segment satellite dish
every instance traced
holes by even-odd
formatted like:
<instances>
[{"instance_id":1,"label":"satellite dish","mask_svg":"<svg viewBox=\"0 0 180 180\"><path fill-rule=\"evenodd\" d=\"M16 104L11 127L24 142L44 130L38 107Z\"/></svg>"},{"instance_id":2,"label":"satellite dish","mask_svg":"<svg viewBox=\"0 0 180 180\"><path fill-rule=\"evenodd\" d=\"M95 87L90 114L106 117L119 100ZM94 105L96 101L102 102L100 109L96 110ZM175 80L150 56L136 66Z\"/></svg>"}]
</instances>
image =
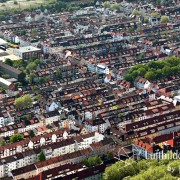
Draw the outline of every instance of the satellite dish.
<instances>
[{"instance_id":1,"label":"satellite dish","mask_svg":"<svg viewBox=\"0 0 180 180\"><path fill-rule=\"evenodd\" d=\"M34 144L33 143L31 140L28 144L28 147L31 149L33 149Z\"/></svg>"},{"instance_id":2,"label":"satellite dish","mask_svg":"<svg viewBox=\"0 0 180 180\"><path fill-rule=\"evenodd\" d=\"M45 138L43 136L40 140L40 145L43 146L41 145L45 144Z\"/></svg>"},{"instance_id":3,"label":"satellite dish","mask_svg":"<svg viewBox=\"0 0 180 180\"><path fill-rule=\"evenodd\" d=\"M54 142L55 143L57 139L57 137L54 133L52 136L52 142Z\"/></svg>"},{"instance_id":4,"label":"satellite dish","mask_svg":"<svg viewBox=\"0 0 180 180\"><path fill-rule=\"evenodd\" d=\"M18 145L20 146L17 146L17 152L22 152L22 146Z\"/></svg>"}]
</instances>

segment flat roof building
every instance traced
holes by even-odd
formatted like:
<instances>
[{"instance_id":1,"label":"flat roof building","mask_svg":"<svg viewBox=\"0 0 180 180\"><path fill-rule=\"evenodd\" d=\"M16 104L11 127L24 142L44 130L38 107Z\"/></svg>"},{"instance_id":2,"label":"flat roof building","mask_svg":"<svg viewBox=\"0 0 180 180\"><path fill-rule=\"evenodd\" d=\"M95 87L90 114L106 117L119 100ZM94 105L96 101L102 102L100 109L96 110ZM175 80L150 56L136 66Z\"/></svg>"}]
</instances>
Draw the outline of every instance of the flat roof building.
<instances>
[{"instance_id":1,"label":"flat roof building","mask_svg":"<svg viewBox=\"0 0 180 180\"><path fill-rule=\"evenodd\" d=\"M25 74L21 71L4 63L2 62L0 62L0 71L4 72L4 73L8 74L13 78L17 79L19 81L23 81L25 77Z\"/></svg>"},{"instance_id":2,"label":"flat roof building","mask_svg":"<svg viewBox=\"0 0 180 180\"><path fill-rule=\"evenodd\" d=\"M41 54L41 49L31 46L27 46L25 47L20 47L19 49L15 49L13 50L13 54L20 57L21 58L27 60L25 59L36 58L40 58Z\"/></svg>"}]
</instances>

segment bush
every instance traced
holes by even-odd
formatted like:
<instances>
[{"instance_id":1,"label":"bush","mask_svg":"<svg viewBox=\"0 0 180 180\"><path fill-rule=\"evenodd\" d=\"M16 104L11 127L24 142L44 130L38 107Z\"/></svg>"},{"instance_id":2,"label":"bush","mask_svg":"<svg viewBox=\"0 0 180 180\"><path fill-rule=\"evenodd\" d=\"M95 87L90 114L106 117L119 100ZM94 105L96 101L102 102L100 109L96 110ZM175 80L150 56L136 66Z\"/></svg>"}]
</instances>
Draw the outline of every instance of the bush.
<instances>
[{"instance_id":1,"label":"bush","mask_svg":"<svg viewBox=\"0 0 180 180\"><path fill-rule=\"evenodd\" d=\"M15 134L10 138L10 142L13 143L20 141L24 139L23 135L22 135L18 133L19 134Z\"/></svg>"}]
</instances>

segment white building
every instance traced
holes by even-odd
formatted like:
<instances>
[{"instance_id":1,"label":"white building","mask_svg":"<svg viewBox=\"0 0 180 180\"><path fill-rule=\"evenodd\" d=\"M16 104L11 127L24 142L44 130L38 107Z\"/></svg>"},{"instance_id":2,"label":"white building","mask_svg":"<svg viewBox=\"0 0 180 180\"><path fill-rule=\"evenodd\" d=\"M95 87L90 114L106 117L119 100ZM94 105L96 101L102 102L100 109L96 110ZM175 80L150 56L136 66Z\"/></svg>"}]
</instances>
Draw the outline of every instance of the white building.
<instances>
[{"instance_id":1,"label":"white building","mask_svg":"<svg viewBox=\"0 0 180 180\"><path fill-rule=\"evenodd\" d=\"M0 124L1 126L5 126L9 124L9 123L13 123L14 121L14 117L12 117L9 113L9 112L5 113L0 113ZM11 131L6 131L6 134L9 134L11 135ZM1 133L0 132L0 137L6 135L2 133Z\"/></svg>"},{"instance_id":2,"label":"white building","mask_svg":"<svg viewBox=\"0 0 180 180\"><path fill-rule=\"evenodd\" d=\"M49 111L54 111L59 107L58 104L57 104L54 102L53 102L48 106L46 106L46 110Z\"/></svg>"},{"instance_id":3,"label":"white building","mask_svg":"<svg viewBox=\"0 0 180 180\"><path fill-rule=\"evenodd\" d=\"M52 124L52 123L60 120L60 114L58 110L53 110L55 111L50 111L44 114L45 122L45 124Z\"/></svg>"},{"instance_id":4,"label":"white building","mask_svg":"<svg viewBox=\"0 0 180 180\"><path fill-rule=\"evenodd\" d=\"M86 121L85 128L88 128L86 129L90 132L97 132L104 133L107 128L107 126L106 122L102 119L96 119L94 120Z\"/></svg>"},{"instance_id":5,"label":"white building","mask_svg":"<svg viewBox=\"0 0 180 180\"><path fill-rule=\"evenodd\" d=\"M0 38L0 46L5 46L3 47L8 48L8 43L4 40Z\"/></svg>"},{"instance_id":6,"label":"white building","mask_svg":"<svg viewBox=\"0 0 180 180\"><path fill-rule=\"evenodd\" d=\"M40 58L41 50L41 49L31 46L27 46L25 47L21 47L18 49L13 49L13 54L17 56L18 56L23 59L28 59L32 57L39 58Z\"/></svg>"},{"instance_id":7,"label":"white building","mask_svg":"<svg viewBox=\"0 0 180 180\"><path fill-rule=\"evenodd\" d=\"M67 138L68 133L64 131L63 136L63 140L58 141L58 143L54 142L51 142L45 143L41 145L41 149L39 148L32 148L35 147L31 141L30 140L29 144L32 144L31 149L29 145L28 147L30 148L25 150L23 146L19 145L15 148L11 147L4 150L5 156L5 158L1 158L0 161L0 178L1 178L9 174L12 170L24 167L28 165L35 164L37 161L37 157L40 152L42 149L46 157L46 159L50 159L50 158L59 156L71 153L76 151L80 149L84 149L87 148L93 143L102 141L104 139L104 135L100 134L97 132L93 132L85 135L79 136L77 136L73 138ZM56 137L54 140L57 141ZM14 149L13 151L11 150Z\"/></svg>"},{"instance_id":8,"label":"white building","mask_svg":"<svg viewBox=\"0 0 180 180\"><path fill-rule=\"evenodd\" d=\"M149 23L153 26L161 24L160 23L160 17L149 17Z\"/></svg>"},{"instance_id":9,"label":"white building","mask_svg":"<svg viewBox=\"0 0 180 180\"><path fill-rule=\"evenodd\" d=\"M109 74L109 68L104 64L96 64L98 65L92 64L88 64L88 69L91 71L101 74Z\"/></svg>"}]
</instances>

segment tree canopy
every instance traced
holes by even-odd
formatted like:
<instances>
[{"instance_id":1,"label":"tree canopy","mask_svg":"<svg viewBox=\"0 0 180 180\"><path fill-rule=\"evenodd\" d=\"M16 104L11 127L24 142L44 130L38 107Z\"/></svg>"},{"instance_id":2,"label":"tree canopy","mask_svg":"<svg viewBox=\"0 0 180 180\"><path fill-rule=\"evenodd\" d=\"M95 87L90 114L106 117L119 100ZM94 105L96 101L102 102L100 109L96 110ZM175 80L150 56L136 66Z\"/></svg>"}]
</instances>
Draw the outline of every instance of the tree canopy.
<instances>
[{"instance_id":1,"label":"tree canopy","mask_svg":"<svg viewBox=\"0 0 180 180\"><path fill-rule=\"evenodd\" d=\"M110 8L111 6L110 2L106 1L103 3L103 6L106 8Z\"/></svg>"},{"instance_id":2,"label":"tree canopy","mask_svg":"<svg viewBox=\"0 0 180 180\"><path fill-rule=\"evenodd\" d=\"M13 143L20 141L24 139L24 136L18 133L16 135L15 133L12 137L11 135L10 142Z\"/></svg>"},{"instance_id":3,"label":"tree canopy","mask_svg":"<svg viewBox=\"0 0 180 180\"><path fill-rule=\"evenodd\" d=\"M153 17L158 17L160 15L156 12L152 12L151 15Z\"/></svg>"},{"instance_id":4,"label":"tree canopy","mask_svg":"<svg viewBox=\"0 0 180 180\"><path fill-rule=\"evenodd\" d=\"M13 61L11 59L7 58L6 60L5 58L5 63L11 66L13 66Z\"/></svg>"},{"instance_id":5,"label":"tree canopy","mask_svg":"<svg viewBox=\"0 0 180 180\"><path fill-rule=\"evenodd\" d=\"M145 78L148 80L152 81L156 79L164 78L169 77L175 75L179 75L180 73L180 58L172 57L170 57L165 60L155 61L151 61L145 65L141 64L138 64L130 68L128 74L126 74L125 79L126 80L129 82L133 82L134 81L136 77L140 76Z\"/></svg>"},{"instance_id":6,"label":"tree canopy","mask_svg":"<svg viewBox=\"0 0 180 180\"><path fill-rule=\"evenodd\" d=\"M0 146L2 146L6 145L6 144L5 140L3 140L0 142Z\"/></svg>"},{"instance_id":7,"label":"tree canopy","mask_svg":"<svg viewBox=\"0 0 180 180\"><path fill-rule=\"evenodd\" d=\"M93 156L95 157L91 157L83 160L83 163L88 167L92 167L102 163L102 161L100 157L98 156Z\"/></svg>"},{"instance_id":8,"label":"tree canopy","mask_svg":"<svg viewBox=\"0 0 180 180\"><path fill-rule=\"evenodd\" d=\"M162 160L158 161L154 159L145 160L141 160L137 162L129 159L125 161L120 161L110 166L105 169L105 173L103 175L103 180L119 180L121 179L126 180L124 179L133 180L147 180L168 179L166 178L173 180L177 179L180 175L179 168L180 160Z\"/></svg>"},{"instance_id":9,"label":"tree canopy","mask_svg":"<svg viewBox=\"0 0 180 180\"><path fill-rule=\"evenodd\" d=\"M44 151L41 151L38 156L38 161L42 161L46 160L46 158L43 152Z\"/></svg>"},{"instance_id":10,"label":"tree canopy","mask_svg":"<svg viewBox=\"0 0 180 180\"><path fill-rule=\"evenodd\" d=\"M160 20L162 24L163 23L168 23L169 21L169 17L167 16L162 16Z\"/></svg>"},{"instance_id":11,"label":"tree canopy","mask_svg":"<svg viewBox=\"0 0 180 180\"><path fill-rule=\"evenodd\" d=\"M26 108L32 105L33 100L32 99L29 94L27 94L23 96L16 99L15 100L14 105L15 105L17 109L21 109Z\"/></svg>"},{"instance_id":12,"label":"tree canopy","mask_svg":"<svg viewBox=\"0 0 180 180\"><path fill-rule=\"evenodd\" d=\"M30 62L27 66L26 68L27 72L31 72L33 69L34 71L37 66L35 62Z\"/></svg>"},{"instance_id":13,"label":"tree canopy","mask_svg":"<svg viewBox=\"0 0 180 180\"><path fill-rule=\"evenodd\" d=\"M141 12L137 10L133 10L132 13L134 15L140 15L141 13Z\"/></svg>"}]
</instances>

